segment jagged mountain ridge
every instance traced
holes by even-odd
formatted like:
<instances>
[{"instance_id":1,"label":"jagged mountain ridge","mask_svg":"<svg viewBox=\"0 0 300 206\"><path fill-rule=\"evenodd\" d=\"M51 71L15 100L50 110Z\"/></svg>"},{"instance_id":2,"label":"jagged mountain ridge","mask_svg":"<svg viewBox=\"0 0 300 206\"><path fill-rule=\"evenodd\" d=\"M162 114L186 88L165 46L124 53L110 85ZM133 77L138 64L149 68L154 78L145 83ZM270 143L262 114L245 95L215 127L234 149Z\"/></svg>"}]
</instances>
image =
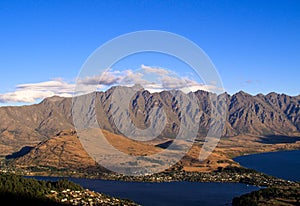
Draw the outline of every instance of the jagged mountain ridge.
<instances>
[{"instance_id":1,"label":"jagged mountain ridge","mask_svg":"<svg viewBox=\"0 0 300 206\"><path fill-rule=\"evenodd\" d=\"M266 95L260 94L253 96L242 91L232 95L226 93L219 95L225 98L228 111L223 136L233 136L243 134L247 134L259 136L264 136L273 134L291 136L295 136L300 134L300 96L290 96L283 94L270 93ZM60 131L65 130L74 129L72 113L72 98L50 97L43 100L41 103L29 106L13 107L0 107L0 146L3 156L20 150L23 146L32 146L53 136ZM132 121L138 128L143 129L147 128L151 123L149 117L149 111L155 106L162 107L166 114L167 122L163 131L160 136L171 138L176 136L180 128L180 123L182 116L178 100L174 97L170 91L164 91L157 93L151 93L146 90L139 90L133 97L130 102L128 111ZM104 129L116 134L121 134L115 125L111 108L111 102L112 94L115 88L111 88L105 92L95 92L95 108L90 107L90 111L95 113L100 126ZM199 137L206 135L210 124L210 113L212 112L210 100L210 95L216 95L203 91L197 91L193 93L197 98L201 112L200 121Z\"/></svg>"}]
</instances>

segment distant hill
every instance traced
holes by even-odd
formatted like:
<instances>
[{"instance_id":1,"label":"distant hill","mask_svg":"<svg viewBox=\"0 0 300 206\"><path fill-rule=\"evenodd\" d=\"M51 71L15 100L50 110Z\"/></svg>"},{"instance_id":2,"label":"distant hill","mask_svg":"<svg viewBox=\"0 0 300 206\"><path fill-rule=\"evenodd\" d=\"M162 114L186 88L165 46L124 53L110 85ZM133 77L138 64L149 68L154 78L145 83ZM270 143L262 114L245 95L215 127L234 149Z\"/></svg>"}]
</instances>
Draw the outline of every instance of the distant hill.
<instances>
[{"instance_id":1,"label":"distant hill","mask_svg":"<svg viewBox=\"0 0 300 206\"><path fill-rule=\"evenodd\" d=\"M242 91L232 95L225 93L218 96L222 96L226 101L228 112L227 111L226 124L223 133L225 137L241 135L268 136L274 135L295 136L299 136L300 132L300 96L289 96L285 94L270 93L266 95L260 94L253 96ZM12 153L20 151L23 147L30 147L39 144L45 144L52 137L64 130L74 130L72 111L72 98L51 97L43 100L41 103L29 106L11 107L0 107L0 147L2 156L11 155ZM164 91L157 93L151 93L145 90L139 90L131 100L129 106L128 111L134 124L143 129L148 127L150 123L148 112L156 105L163 109L167 116L167 123L160 137L174 138L178 133L180 128L181 114L179 103L172 95L170 91ZM90 110L92 110L96 113L99 124L102 128L113 134L121 134L114 122L111 109L112 93L115 88L112 88L105 92L97 92L95 95L95 109L91 106ZM216 95L203 91L197 91L193 93L198 98L199 108L202 112L200 119L200 128L198 133L198 137L206 136L210 123L210 115L211 111L210 95Z\"/></svg>"}]
</instances>

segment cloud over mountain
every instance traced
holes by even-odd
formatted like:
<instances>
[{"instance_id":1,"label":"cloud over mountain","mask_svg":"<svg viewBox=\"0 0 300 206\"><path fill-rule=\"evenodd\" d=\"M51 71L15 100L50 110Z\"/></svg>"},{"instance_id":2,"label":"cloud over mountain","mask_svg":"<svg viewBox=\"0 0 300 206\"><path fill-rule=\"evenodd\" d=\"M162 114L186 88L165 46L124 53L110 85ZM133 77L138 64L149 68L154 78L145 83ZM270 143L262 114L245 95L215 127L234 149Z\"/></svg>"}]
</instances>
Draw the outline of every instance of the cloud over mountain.
<instances>
[{"instance_id":1,"label":"cloud over mountain","mask_svg":"<svg viewBox=\"0 0 300 206\"><path fill-rule=\"evenodd\" d=\"M6 93L0 94L0 103L34 103L39 100L47 97L54 96L71 97L74 93L79 94L83 94L99 90L104 90L111 86L117 85L126 86L131 86L135 84L140 84L147 90L151 92L159 92L163 90L170 90L174 89L186 92L201 90L218 93L225 90L217 87L213 84L203 84L187 76L183 76L175 73L175 72L165 68L149 66L142 64L138 70L126 69L128 70L118 70L108 69L104 72L98 75L87 76L78 78L76 82L69 83L61 79L56 79L44 82L25 84L20 84L16 86L15 91Z\"/></svg>"}]
</instances>

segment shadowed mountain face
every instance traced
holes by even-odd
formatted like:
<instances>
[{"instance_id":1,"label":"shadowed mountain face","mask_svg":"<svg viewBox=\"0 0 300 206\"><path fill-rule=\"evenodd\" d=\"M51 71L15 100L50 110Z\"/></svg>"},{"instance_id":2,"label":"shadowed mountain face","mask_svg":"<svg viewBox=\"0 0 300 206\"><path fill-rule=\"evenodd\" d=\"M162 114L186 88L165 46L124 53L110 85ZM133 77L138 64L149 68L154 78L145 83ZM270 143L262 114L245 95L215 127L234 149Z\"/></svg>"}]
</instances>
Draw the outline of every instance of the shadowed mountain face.
<instances>
[{"instance_id":1,"label":"shadowed mountain face","mask_svg":"<svg viewBox=\"0 0 300 206\"><path fill-rule=\"evenodd\" d=\"M225 127L223 132L223 136L233 136L243 134L249 134L259 136L270 136L274 135L295 136L300 134L300 96L293 97L283 94L271 93L267 95L259 94L255 96L250 95L244 92L240 92L231 96L225 93L216 98L223 97L227 106L227 113ZM0 148L2 152L2 156L11 154L19 151L26 146L34 146L41 142L46 140L63 130L74 130L72 111L72 98L51 97L46 99L39 104L29 106L15 107L0 107ZM159 123L155 121L151 122L149 114L154 107L162 108L166 115L166 124L159 137L164 137L171 138L176 137L184 120L188 126L191 120L183 118L181 104L170 91L165 91L152 94L145 90L140 90L130 99L127 111L130 116L131 122L137 127L142 130ZM114 134L121 134L115 123L114 114L119 108L112 108L112 94L115 88L112 88L105 92L99 92L95 93L95 104L87 105L90 114L95 114L100 127ZM210 95L216 95L203 91L198 91L193 93L198 101L200 112L196 118L200 118L198 136L198 138L206 136L211 122L211 117L212 107ZM126 125L129 123L121 120L118 125ZM85 121L88 121L89 115L86 114Z\"/></svg>"}]
</instances>

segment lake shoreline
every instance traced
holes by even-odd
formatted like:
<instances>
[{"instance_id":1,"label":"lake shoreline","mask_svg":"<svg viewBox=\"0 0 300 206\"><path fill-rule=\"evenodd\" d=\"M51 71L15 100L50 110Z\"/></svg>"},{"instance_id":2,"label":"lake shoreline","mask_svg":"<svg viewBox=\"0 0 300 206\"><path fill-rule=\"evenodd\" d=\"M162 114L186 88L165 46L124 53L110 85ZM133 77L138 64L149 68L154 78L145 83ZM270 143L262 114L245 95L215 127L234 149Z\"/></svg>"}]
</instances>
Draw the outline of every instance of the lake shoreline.
<instances>
[{"instance_id":1,"label":"lake shoreline","mask_svg":"<svg viewBox=\"0 0 300 206\"><path fill-rule=\"evenodd\" d=\"M116 181L137 182L172 182L176 181L203 182L213 182L242 183L250 185L266 187L277 186L282 186L299 185L299 182L295 181L286 180L279 178L248 168L242 166L238 167L234 166L228 166L224 168L220 168L216 171L208 172L193 172L182 170L174 170L157 173L151 175L135 176L125 176L120 174L110 173L98 173L82 171L83 172L72 172L63 170L61 171L49 172L49 168L37 168L41 171L34 171L26 169L26 171L22 170L12 172L19 173L24 176L43 176L69 178L85 178L89 179L110 180ZM274 153L280 152L282 151L273 151L269 152L252 154L243 155L232 158L233 160L237 158L250 155L254 155ZM300 150L285 150L288 151L300 151Z\"/></svg>"},{"instance_id":2,"label":"lake shoreline","mask_svg":"<svg viewBox=\"0 0 300 206\"><path fill-rule=\"evenodd\" d=\"M181 182L185 181L190 182L196 182L229 183L243 183L249 185L264 187L283 186L293 186L295 185L300 186L300 183L292 181L282 179L265 174L252 169L249 169L241 167L226 167L228 168L223 168L219 171L202 173L200 172L193 172L179 171L171 173L167 172L157 173L152 175L142 176L125 176L118 174L114 174L104 173L99 176L93 176L84 174L70 175L64 175L41 173L34 173L23 175L26 176L38 176L49 177L72 178L82 178L98 180L109 180L113 181L134 182L164 183L169 182Z\"/></svg>"}]
</instances>

